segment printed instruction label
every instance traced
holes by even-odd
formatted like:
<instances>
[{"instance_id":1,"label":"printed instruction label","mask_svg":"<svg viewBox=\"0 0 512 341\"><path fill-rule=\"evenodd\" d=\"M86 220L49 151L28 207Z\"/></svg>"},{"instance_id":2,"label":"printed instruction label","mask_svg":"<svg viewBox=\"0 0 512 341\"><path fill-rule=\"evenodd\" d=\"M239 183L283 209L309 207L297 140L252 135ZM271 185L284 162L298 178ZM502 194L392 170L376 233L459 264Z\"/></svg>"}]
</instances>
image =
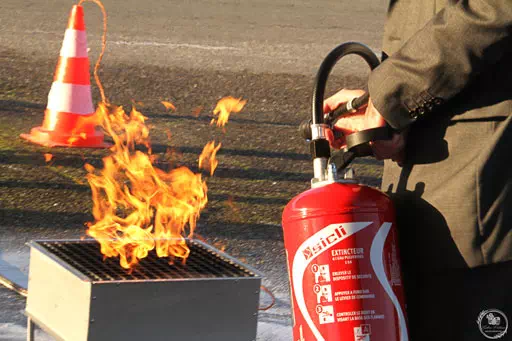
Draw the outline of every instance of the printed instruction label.
<instances>
[{"instance_id":1,"label":"printed instruction label","mask_svg":"<svg viewBox=\"0 0 512 341\"><path fill-rule=\"evenodd\" d=\"M340 323L352 321L361 321L380 320L384 319L384 314L378 314L375 310L347 311L336 311L336 305L332 302L338 302L340 303L352 300L375 300L375 295L369 287L365 287L364 280L371 280L373 277L372 273L358 273L358 268L357 264L359 260L364 260L367 255L364 248L334 248L329 251L329 257L332 261L332 264L311 264L311 275L314 276L314 285L312 289L316 297L316 312L318 316L319 324ZM369 330L369 325L365 324L364 327L358 327L354 329L358 340L369 340L370 335ZM357 281L362 286L360 289L342 290L333 290L333 286L337 283L336 287L339 289L347 287L352 287L352 283L343 284L344 281ZM342 268L343 270L335 271L330 271L334 268Z\"/></svg>"},{"instance_id":2,"label":"printed instruction label","mask_svg":"<svg viewBox=\"0 0 512 341\"><path fill-rule=\"evenodd\" d=\"M354 311L340 312L336 313L337 322L357 321L376 320L382 320L385 318L384 314L377 314L375 310L366 310L362 311Z\"/></svg>"}]
</instances>

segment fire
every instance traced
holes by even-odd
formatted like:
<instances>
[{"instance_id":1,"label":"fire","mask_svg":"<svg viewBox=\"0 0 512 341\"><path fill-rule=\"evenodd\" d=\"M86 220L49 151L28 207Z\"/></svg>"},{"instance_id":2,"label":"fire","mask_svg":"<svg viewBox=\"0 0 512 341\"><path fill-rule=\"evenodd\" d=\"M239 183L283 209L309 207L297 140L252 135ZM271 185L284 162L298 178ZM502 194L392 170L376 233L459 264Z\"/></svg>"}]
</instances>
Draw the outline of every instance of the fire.
<instances>
[{"instance_id":1,"label":"fire","mask_svg":"<svg viewBox=\"0 0 512 341\"><path fill-rule=\"evenodd\" d=\"M224 127L228 120L231 113L237 113L241 111L245 105L247 101L240 98L237 99L232 97L225 97L220 100L217 104L213 112L214 115L218 115L218 118L213 118L210 124L212 125L216 122L217 127Z\"/></svg>"},{"instance_id":2,"label":"fire","mask_svg":"<svg viewBox=\"0 0 512 341\"><path fill-rule=\"evenodd\" d=\"M166 129L165 132L167 136L167 139L170 140L171 140L172 136L172 134L170 130L168 129Z\"/></svg>"},{"instance_id":3,"label":"fire","mask_svg":"<svg viewBox=\"0 0 512 341\"><path fill-rule=\"evenodd\" d=\"M200 114L203 109L203 106L199 106L195 108L192 112L193 116L197 118L197 116L198 118Z\"/></svg>"},{"instance_id":4,"label":"fire","mask_svg":"<svg viewBox=\"0 0 512 341\"><path fill-rule=\"evenodd\" d=\"M154 249L159 257L170 257L187 258L189 250L184 239L184 232L188 229L188 237L193 235L200 213L207 203L207 186L200 174L196 174L186 167L175 168L167 172L154 167L149 140L149 130L145 124L146 117L133 108L129 116L124 112L123 107L109 106L103 103L98 108L96 115L101 118L103 127L113 140L112 154L103 159L104 169L97 170L89 164L85 165L88 172L87 178L92 190L94 224L89 224L87 234L95 238L101 245L101 252L107 257L119 256L121 266L128 269L132 267ZM135 145L145 145L148 149L147 153L135 149Z\"/></svg>"},{"instance_id":5,"label":"fire","mask_svg":"<svg viewBox=\"0 0 512 341\"><path fill-rule=\"evenodd\" d=\"M196 174L186 167L180 167L165 171L155 166L156 156L152 154L149 136L149 129L146 123L147 118L134 107L129 115L119 106L101 103L93 118L113 140L110 154L103 159L103 169L97 169L86 163L87 177L92 193L94 223L88 223L87 234L100 242L102 254L106 257L119 257L122 268L130 269L153 250L160 257L169 257L171 262L176 258L186 259L190 252L184 237L192 237L196 228L200 213L207 203L207 185L201 174ZM209 168L212 176L218 163L216 155L222 145L213 141L205 146L199 158L199 167ZM228 110L240 111L246 101L236 100L238 104L224 105L225 123L229 114ZM140 150L137 146L145 146L146 152ZM172 154L170 148L167 154Z\"/></svg>"},{"instance_id":6,"label":"fire","mask_svg":"<svg viewBox=\"0 0 512 341\"><path fill-rule=\"evenodd\" d=\"M166 109L170 109L174 111L176 110L176 108L171 102L165 101L161 101L161 102L165 107Z\"/></svg>"},{"instance_id":7,"label":"fire","mask_svg":"<svg viewBox=\"0 0 512 341\"><path fill-rule=\"evenodd\" d=\"M224 203L225 206L230 209L231 212L229 213L233 221L240 221L243 219L240 213L240 209L233 197L234 196L228 195L227 199Z\"/></svg>"},{"instance_id":8,"label":"fire","mask_svg":"<svg viewBox=\"0 0 512 341\"><path fill-rule=\"evenodd\" d=\"M87 127L101 125L101 117L99 117L97 111L95 114L83 117L78 120L76 125L71 133L71 137L66 141L72 145L80 139L87 139L87 134L82 131L87 130Z\"/></svg>"},{"instance_id":9,"label":"fire","mask_svg":"<svg viewBox=\"0 0 512 341\"><path fill-rule=\"evenodd\" d=\"M229 195L226 201L226 205L234 212L232 213L237 213L239 212L239 208L237 206L234 201L234 198L230 195Z\"/></svg>"},{"instance_id":10,"label":"fire","mask_svg":"<svg viewBox=\"0 0 512 341\"><path fill-rule=\"evenodd\" d=\"M213 176L215 170L218 164L218 160L216 159L216 155L218 151L221 147L221 142L215 147L215 141L211 141L205 145L202 152L199 157L199 168L210 170L210 175ZM209 163L207 165L206 162L208 159Z\"/></svg>"},{"instance_id":11,"label":"fire","mask_svg":"<svg viewBox=\"0 0 512 341\"><path fill-rule=\"evenodd\" d=\"M45 153L44 155L43 153L45 160L45 162L48 163L53 159L53 155L49 153Z\"/></svg>"}]
</instances>

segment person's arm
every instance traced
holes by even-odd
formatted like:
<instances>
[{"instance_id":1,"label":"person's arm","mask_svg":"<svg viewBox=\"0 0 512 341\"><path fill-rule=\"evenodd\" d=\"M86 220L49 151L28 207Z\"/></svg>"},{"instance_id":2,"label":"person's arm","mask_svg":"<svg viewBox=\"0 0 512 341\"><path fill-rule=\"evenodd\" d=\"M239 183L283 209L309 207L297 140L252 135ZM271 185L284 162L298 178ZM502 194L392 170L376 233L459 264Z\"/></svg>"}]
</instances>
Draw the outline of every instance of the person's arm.
<instances>
[{"instance_id":1,"label":"person's arm","mask_svg":"<svg viewBox=\"0 0 512 341\"><path fill-rule=\"evenodd\" d=\"M479 74L492 67L503 55L507 50L511 52L512 38L512 0L460 0L456 4L450 5L441 11L421 30L411 37L401 49L387 59L371 73L369 83L369 93L377 110L393 128L400 130L404 129L422 115L427 115L438 106L458 93Z\"/></svg>"}]
</instances>

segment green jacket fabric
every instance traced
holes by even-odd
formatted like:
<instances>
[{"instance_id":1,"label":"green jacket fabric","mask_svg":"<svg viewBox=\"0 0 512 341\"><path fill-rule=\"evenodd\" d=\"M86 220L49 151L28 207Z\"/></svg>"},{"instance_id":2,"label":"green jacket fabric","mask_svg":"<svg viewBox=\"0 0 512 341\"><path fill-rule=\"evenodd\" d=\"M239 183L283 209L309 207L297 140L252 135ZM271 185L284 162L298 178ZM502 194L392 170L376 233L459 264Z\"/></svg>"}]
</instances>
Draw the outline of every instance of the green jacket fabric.
<instances>
[{"instance_id":1,"label":"green jacket fabric","mask_svg":"<svg viewBox=\"0 0 512 341\"><path fill-rule=\"evenodd\" d=\"M512 322L512 0L392 0L388 12L382 51L389 57L370 75L369 92L375 106L393 128L407 132L406 160L402 168L390 161L385 162L382 188L393 197L396 207L412 340L488 340L479 330L477 320L481 311L492 308L502 310ZM512 339L512 329L502 340ZM446 313L451 323L441 322Z\"/></svg>"}]
</instances>

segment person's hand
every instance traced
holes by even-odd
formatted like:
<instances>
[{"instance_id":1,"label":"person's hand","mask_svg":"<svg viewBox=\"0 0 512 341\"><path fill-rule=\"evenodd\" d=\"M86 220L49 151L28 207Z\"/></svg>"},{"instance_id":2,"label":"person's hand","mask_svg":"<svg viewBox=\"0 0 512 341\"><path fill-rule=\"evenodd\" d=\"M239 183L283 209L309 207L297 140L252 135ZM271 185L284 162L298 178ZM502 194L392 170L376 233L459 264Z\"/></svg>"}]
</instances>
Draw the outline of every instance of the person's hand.
<instances>
[{"instance_id":1,"label":"person's hand","mask_svg":"<svg viewBox=\"0 0 512 341\"><path fill-rule=\"evenodd\" d=\"M336 122L334 130L342 132L345 135L364 130L386 126L386 122L382 116L374 106L370 98L368 105L360 109L356 112L342 117ZM394 133L390 140L381 140L369 142L376 158L380 160L387 159L391 159L401 165L404 159L405 138L405 134L401 133ZM360 97L366 92L362 90L355 90L343 89L324 101L324 114L333 110L356 97ZM333 133L329 131L328 138L330 143L333 148L341 148L345 145L345 141L344 137L335 140Z\"/></svg>"}]
</instances>

